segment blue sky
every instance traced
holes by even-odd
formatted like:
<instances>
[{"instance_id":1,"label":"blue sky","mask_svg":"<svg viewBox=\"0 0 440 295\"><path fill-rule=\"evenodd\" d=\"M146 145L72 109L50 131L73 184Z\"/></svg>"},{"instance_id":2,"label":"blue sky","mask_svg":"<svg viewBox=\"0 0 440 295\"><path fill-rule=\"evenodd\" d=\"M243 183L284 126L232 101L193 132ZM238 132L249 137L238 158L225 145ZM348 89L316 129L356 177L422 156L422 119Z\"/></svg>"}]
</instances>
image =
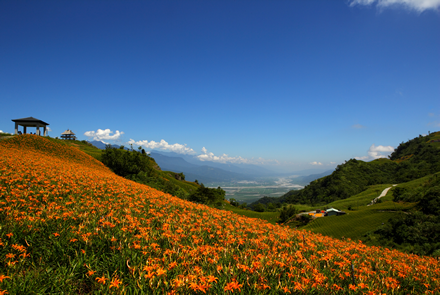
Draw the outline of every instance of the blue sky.
<instances>
[{"instance_id":1,"label":"blue sky","mask_svg":"<svg viewBox=\"0 0 440 295\"><path fill-rule=\"evenodd\" d=\"M265 1L0 1L0 131L13 132L13 119L31 116L50 123L50 136L55 137L67 129L73 130L80 139L96 140L127 145L131 143L181 153L194 153L206 160L263 164L275 170L293 171L315 167L330 169L346 160L356 157L367 160L386 155L401 142L429 132L440 130L440 0Z\"/></svg>"}]
</instances>

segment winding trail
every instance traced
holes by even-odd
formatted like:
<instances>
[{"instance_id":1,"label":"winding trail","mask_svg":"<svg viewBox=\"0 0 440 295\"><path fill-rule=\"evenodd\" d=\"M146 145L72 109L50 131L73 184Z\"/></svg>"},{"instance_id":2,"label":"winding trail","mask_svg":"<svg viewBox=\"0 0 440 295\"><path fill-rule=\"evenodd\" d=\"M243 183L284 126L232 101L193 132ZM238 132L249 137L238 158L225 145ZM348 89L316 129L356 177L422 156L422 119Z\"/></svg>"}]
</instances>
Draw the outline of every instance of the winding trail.
<instances>
[{"instance_id":1,"label":"winding trail","mask_svg":"<svg viewBox=\"0 0 440 295\"><path fill-rule=\"evenodd\" d=\"M374 205L377 201L378 200L382 197L386 196L386 195L391 188L397 185L398 184L395 184L391 187L389 187L383 190L381 194L376 198L371 201L367 206Z\"/></svg>"}]
</instances>

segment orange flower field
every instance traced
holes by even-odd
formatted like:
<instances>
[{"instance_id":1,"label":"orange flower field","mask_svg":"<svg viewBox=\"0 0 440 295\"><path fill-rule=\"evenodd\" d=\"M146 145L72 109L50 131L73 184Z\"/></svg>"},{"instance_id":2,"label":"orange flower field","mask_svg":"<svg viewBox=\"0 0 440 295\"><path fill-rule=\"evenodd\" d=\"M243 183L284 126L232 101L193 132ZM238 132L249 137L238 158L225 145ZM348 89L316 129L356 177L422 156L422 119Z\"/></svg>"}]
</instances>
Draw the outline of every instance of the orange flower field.
<instances>
[{"instance_id":1,"label":"orange flower field","mask_svg":"<svg viewBox=\"0 0 440 295\"><path fill-rule=\"evenodd\" d=\"M34 135L21 135L0 142L0 294L83 294L87 293L148 294L357 294L440 294L440 262L433 258L406 254L384 248L366 246L359 242L339 240L308 232L270 224L262 220L242 217L232 213L189 202L117 176L101 163L77 149Z\"/></svg>"}]
</instances>

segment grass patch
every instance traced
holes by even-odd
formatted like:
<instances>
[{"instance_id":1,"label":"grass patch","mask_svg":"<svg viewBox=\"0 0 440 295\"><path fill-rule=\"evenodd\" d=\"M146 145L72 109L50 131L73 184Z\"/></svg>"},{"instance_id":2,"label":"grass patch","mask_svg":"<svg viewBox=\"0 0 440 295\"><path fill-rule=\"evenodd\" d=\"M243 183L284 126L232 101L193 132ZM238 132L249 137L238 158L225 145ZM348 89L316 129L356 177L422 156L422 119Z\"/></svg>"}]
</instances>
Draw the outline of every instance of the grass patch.
<instances>
[{"instance_id":1,"label":"grass patch","mask_svg":"<svg viewBox=\"0 0 440 295\"><path fill-rule=\"evenodd\" d=\"M372 185L366 190L358 194L346 199L342 200L338 200L331 203L325 206L331 208L331 207L336 208L340 210L346 210L350 207L354 209L359 209L367 206L372 200L380 195L384 189L392 186L392 184L382 184L378 185ZM391 193L389 191L387 195Z\"/></svg>"},{"instance_id":2,"label":"grass patch","mask_svg":"<svg viewBox=\"0 0 440 295\"><path fill-rule=\"evenodd\" d=\"M277 223L279 216L280 213L278 211L274 212L259 212L243 209L238 208L229 204L229 203L225 202L223 209L227 211L231 211L235 213L236 214L252 218L256 218L260 219L265 220L273 224Z\"/></svg>"}]
</instances>

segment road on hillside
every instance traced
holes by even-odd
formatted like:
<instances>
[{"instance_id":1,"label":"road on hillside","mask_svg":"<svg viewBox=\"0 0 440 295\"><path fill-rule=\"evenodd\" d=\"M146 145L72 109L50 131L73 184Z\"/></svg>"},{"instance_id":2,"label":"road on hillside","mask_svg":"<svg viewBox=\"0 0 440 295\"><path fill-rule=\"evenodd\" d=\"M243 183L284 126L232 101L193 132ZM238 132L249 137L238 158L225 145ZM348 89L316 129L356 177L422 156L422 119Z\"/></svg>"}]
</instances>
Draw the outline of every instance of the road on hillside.
<instances>
[{"instance_id":1,"label":"road on hillside","mask_svg":"<svg viewBox=\"0 0 440 295\"><path fill-rule=\"evenodd\" d=\"M381 196L379 196L371 201L370 204L366 205L369 206L375 204L377 201L378 200L383 197L386 196L386 195L391 188L397 185L395 184L391 187L387 187L389 188L384 189L380 195Z\"/></svg>"}]
</instances>

